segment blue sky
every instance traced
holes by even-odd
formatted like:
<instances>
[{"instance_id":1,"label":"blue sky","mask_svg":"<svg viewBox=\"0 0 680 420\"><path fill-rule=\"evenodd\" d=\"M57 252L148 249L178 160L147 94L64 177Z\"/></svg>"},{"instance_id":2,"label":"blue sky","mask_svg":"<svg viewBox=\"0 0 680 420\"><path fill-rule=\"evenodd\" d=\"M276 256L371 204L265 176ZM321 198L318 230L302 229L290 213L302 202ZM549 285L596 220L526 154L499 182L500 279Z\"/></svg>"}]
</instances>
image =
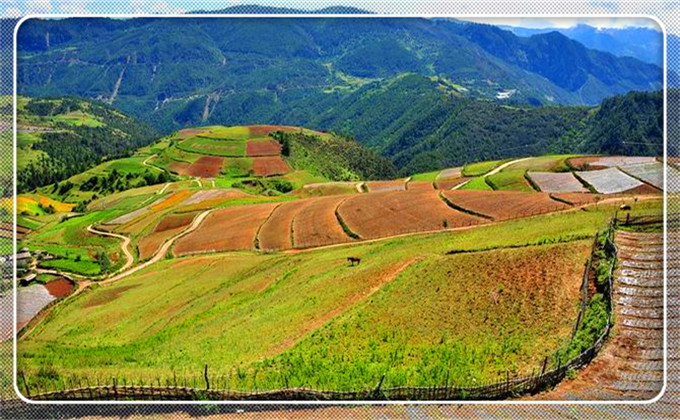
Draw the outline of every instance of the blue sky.
<instances>
[{"instance_id":1,"label":"blue sky","mask_svg":"<svg viewBox=\"0 0 680 420\"><path fill-rule=\"evenodd\" d=\"M250 0L246 1L234 0L113 0L106 1L87 0L2 0L0 7L0 16L16 17L27 14L44 13L78 14L89 13L100 14L112 12L111 4L117 4L117 13L127 14L142 13L180 13L198 9L211 10L239 4L255 4L278 6L282 5L283 1L271 0ZM601 18L585 20L572 18L538 19L515 18L491 19L474 19L478 21L485 21L490 23L529 27L565 27L572 26L578 23L586 23L592 26L601 27L612 27L643 26L658 29L653 21L641 19ZM579 7L585 13L634 13L636 11L622 10L622 4L616 2L606 3L598 3L592 2ZM362 2L356 1L329 0L299 1L293 0L284 2L287 7L310 8L310 3L315 8L340 4L357 5ZM372 10L387 13L394 11L389 4L373 2ZM625 8L629 8L631 4L627 4Z\"/></svg>"}]
</instances>

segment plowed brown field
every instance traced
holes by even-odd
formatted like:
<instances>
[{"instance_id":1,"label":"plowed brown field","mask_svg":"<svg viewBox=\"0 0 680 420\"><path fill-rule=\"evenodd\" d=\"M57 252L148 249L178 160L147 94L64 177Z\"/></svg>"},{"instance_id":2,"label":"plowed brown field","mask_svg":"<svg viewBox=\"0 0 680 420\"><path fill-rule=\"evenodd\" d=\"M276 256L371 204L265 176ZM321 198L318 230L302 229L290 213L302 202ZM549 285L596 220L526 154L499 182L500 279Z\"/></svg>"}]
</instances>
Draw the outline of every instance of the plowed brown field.
<instances>
[{"instance_id":1,"label":"plowed brown field","mask_svg":"<svg viewBox=\"0 0 680 420\"><path fill-rule=\"evenodd\" d=\"M390 192L359 195L351 197L339 207L338 211L343 220L351 230L363 238L378 238L413 232L434 231L449 228L473 225L485 222L484 219L466 214L455 210L448 206L438 195L438 191L394 191Z\"/></svg>"},{"instance_id":2,"label":"plowed brown field","mask_svg":"<svg viewBox=\"0 0 680 420\"><path fill-rule=\"evenodd\" d=\"M195 216L195 213L187 213L183 214L166 216L157 224L152 232L139 240L138 245L139 256L140 260L145 260L153 256L153 255L166 240L178 234L190 225Z\"/></svg>"},{"instance_id":3,"label":"plowed brown field","mask_svg":"<svg viewBox=\"0 0 680 420\"><path fill-rule=\"evenodd\" d=\"M284 203L274 210L272 214L269 218L262 226L259 233L259 248L263 250L275 250L290 249L293 247L292 240L292 226L293 220L300 209L309 203L309 199L303 201L299 201Z\"/></svg>"},{"instance_id":4,"label":"plowed brown field","mask_svg":"<svg viewBox=\"0 0 680 420\"><path fill-rule=\"evenodd\" d=\"M246 156L250 157L273 156L279 156L281 148L280 144L276 141L268 139L266 140L249 140L246 145Z\"/></svg>"},{"instance_id":5,"label":"plowed brown field","mask_svg":"<svg viewBox=\"0 0 680 420\"><path fill-rule=\"evenodd\" d=\"M405 190L406 186L404 180L393 180L389 181L375 181L365 182L369 192L377 192L398 191Z\"/></svg>"},{"instance_id":6,"label":"plowed brown field","mask_svg":"<svg viewBox=\"0 0 680 420\"><path fill-rule=\"evenodd\" d=\"M579 170L593 170L604 169L608 166L595 164L601 158L597 156L590 156L588 157L579 157L571 158L567 159L567 162L570 166Z\"/></svg>"},{"instance_id":7,"label":"plowed brown field","mask_svg":"<svg viewBox=\"0 0 680 420\"><path fill-rule=\"evenodd\" d=\"M206 217L199 228L178 240L175 247L175 254L182 255L200 252L219 251L250 250L254 248L256 234L261 225L269 216L278 203L264 203L260 204L230 207L214 211Z\"/></svg>"},{"instance_id":8,"label":"plowed brown field","mask_svg":"<svg viewBox=\"0 0 680 420\"><path fill-rule=\"evenodd\" d=\"M202 156L195 162L186 168L185 173L187 175L206 178L215 177L220 173L224 161L224 157L208 156Z\"/></svg>"},{"instance_id":9,"label":"plowed brown field","mask_svg":"<svg viewBox=\"0 0 680 420\"><path fill-rule=\"evenodd\" d=\"M467 181L472 178L464 177L460 177L462 178L453 178L441 180L436 180L437 188L441 190L449 190L458 185L463 183Z\"/></svg>"},{"instance_id":10,"label":"plowed brown field","mask_svg":"<svg viewBox=\"0 0 680 420\"><path fill-rule=\"evenodd\" d=\"M253 158L253 171L256 176L268 176L284 174L290 171L290 168L286 162L279 156L270 156L268 157L259 157Z\"/></svg>"},{"instance_id":11,"label":"plowed brown field","mask_svg":"<svg viewBox=\"0 0 680 420\"><path fill-rule=\"evenodd\" d=\"M407 183L406 188L407 190L412 191L429 191L434 190L434 186L432 182L424 181L412 181Z\"/></svg>"},{"instance_id":12,"label":"plowed brown field","mask_svg":"<svg viewBox=\"0 0 680 420\"><path fill-rule=\"evenodd\" d=\"M299 131L299 128L292 127L288 126L272 125L254 125L248 127L250 137L255 137L266 136L275 131L292 132Z\"/></svg>"},{"instance_id":13,"label":"plowed brown field","mask_svg":"<svg viewBox=\"0 0 680 420\"><path fill-rule=\"evenodd\" d=\"M56 298L60 298L69 295L74 288L74 284L70 281L64 278L58 278L49 282L45 286L50 294Z\"/></svg>"},{"instance_id":14,"label":"plowed brown field","mask_svg":"<svg viewBox=\"0 0 680 420\"><path fill-rule=\"evenodd\" d=\"M341 202L348 198L345 196L330 196L326 197L316 198L308 200L304 206L301 206L299 211L293 220L293 235L295 248L306 248L353 241L344 231L335 214L336 209Z\"/></svg>"},{"instance_id":15,"label":"plowed brown field","mask_svg":"<svg viewBox=\"0 0 680 420\"><path fill-rule=\"evenodd\" d=\"M187 171L190 166L191 165L185 162L173 161L168 165L168 169L171 171L176 173L180 175L187 175Z\"/></svg>"},{"instance_id":16,"label":"plowed brown field","mask_svg":"<svg viewBox=\"0 0 680 420\"><path fill-rule=\"evenodd\" d=\"M486 191L457 190L453 191L443 191L444 196L455 205L467 210L489 216L496 220L503 220L529 216L557 211L569 208L570 206L552 199L547 193L508 191Z\"/></svg>"}]
</instances>

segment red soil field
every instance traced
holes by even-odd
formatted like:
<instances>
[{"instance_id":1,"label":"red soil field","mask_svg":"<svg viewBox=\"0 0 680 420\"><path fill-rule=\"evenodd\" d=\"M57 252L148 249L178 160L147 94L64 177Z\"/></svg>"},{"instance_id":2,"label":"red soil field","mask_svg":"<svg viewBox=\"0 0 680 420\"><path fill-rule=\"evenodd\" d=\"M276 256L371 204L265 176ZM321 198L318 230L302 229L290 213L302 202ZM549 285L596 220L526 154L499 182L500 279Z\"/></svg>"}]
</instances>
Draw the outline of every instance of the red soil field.
<instances>
[{"instance_id":1,"label":"red soil field","mask_svg":"<svg viewBox=\"0 0 680 420\"><path fill-rule=\"evenodd\" d=\"M309 200L304 200L285 203L276 208L273 212L270 217L262 226L259 233L259 248L262 250L275 250L290 249L293 247L292 240L292 224L296 214L300 211L300 209L309 203Z\"/></svg>"},{"instance_id":2,"label":"red soil field","mask_svg":"<svg viewBox=\"0 0 680 420\"><path fill-rule=\"evenodd\" d=\"M208 215L198 229L184 236L177 241L175 248L175 254L182 255L200 252L244 250L253 250L257 231L279 204L275 203L264 203L260 204L229 207L217 210Z\"/></svg>"},{"instance_id":3,"label":"red soil field","mask_svg":"<svg viewBox=\"0 0 680 420\"><path fill-rule=\"evenodd\" d=\"M442 190L449 190L456 186L465 182L469 180L471 178L466 177L463 177L459 178L453 178L441 180L436 180L437 189Z\"/></svg>"},{"instance_id":4,"label":"red soil field","mask_svg":"<svg viewBox=\"0 0 680 420\"><path fill-rule=\"evenodd\" d=\"M567 204L553 200L548 193L507 191L486 191L456 190L441 192L445 197L454 204L464 209L489 216L496 220L503 220L529 216L557 211L569 208Z\"/></svg>"},{"instance_id":5,"label":"red soil field","mask_svg":"<svg viewBox=\"0 0 680 420\"><path fill-rule=\"evenodd\" d=\"M288 126L270 125L254 125L249 127L249 133L250 137L257 137L266 136L275 131L290 132L300 131L297 128Z\"/></svg>"},{"instance_id":6,"label":"red soil field","mask_svg":"<svg viewBox=\"0 0 680 420\"><path fill-rule=\"evenodd\" d=\"M223 190L213 189L211 190L202 190L197 192L184 202L179 210L183 212L198 210L210 209L224 202L228 201L252 196L239 190Z\"/></svg>"},{"instance_id":7,"label":"red soil field","mask_svg":"<svg viewBox=\"0 0 680 420\"><path fill-rule=\"evenodd\" d=\"M64 278L59 278L44 284L50 294L56 298L60 298L66 296L70 294L74 287L73 283L68 280Z\"/></svg>"},{"instance_id":8,"label":"red soil field","mask_svg":"<svg viewBox=\"0 0 680 420\"><path fill-rule=\"evenodd\" d=\"M253 158L253 167L254 175L259 176L268 176L284 174L290 171L290 168L286 162L279 156L272 156L268 157L259 157Z\"/></svg>"},{"instance_id":9,"label":"red soil field","mask_svg":"<svg viewBox=\"0 0 680 420\"><path fill-rule=\"evenodd\" d=\"M181 227L188 226L192 221L196 214L190 213L185 213L183 214L175 214L164 217L156 226L152 232L161 232Z\"/></svg>"},{"instance_id":10,"label":"red soil field","mask_svg":"<svg viewBox=\"0 0 680 420\"><path fill-rule=\"evenodd\" d=\"M208 156L202 156L195 162L186 169L186 175L208 178L215 177L220 173L224 161L224 157Z\"/></svg>"},{"instance_id":11,"label":"red soil field","mask_svg":"<svg viewBox=\"0 0 680 420\"><path fill-rule=\"evenodd\" d=\"M175 172L180 175L187 175L187 171L190 166L190 164L183 162L174 161L168 165L168 169L173 172Z\"/></svg>"},{"instance_id":12,"label":"red soil field","mask_svg":"<svg viewBox=\"0 0 680 420\"><path fill-rule=\"evenodd\" d=\"M294 248L306 248L353 241L344 231L335 214L336 209L340 203L348 198L345 196L327 196L329 197L314 198L307 201L299 210L293 221L293 226Z\"/></svg>"},{"instance_id":13,"label":"red soil field","mask_svg":"<svg viewBox=\"0 0 680 420\"><path fill-rule=\"evenodd\" d=\"M449 207L438 195L438 191L410 191L406 190L353 196L343 203L338 210L342 219L351 230L363 238L370 239L390 236L414 232L424 232L464 226L474 225L486 222L485 219L460 212Z\"/></svg>"},{"instance_id":14,"label":"red soil field","mask_svg":"<svg viewBox=\"0 0 680 420\"><path fill-rule=\"evenodd\" d=\"M279 156L281 148L280 144L274 140L249 140L246 145L246 156L250 157L271 156Z\"/></svg>"},{"instance_id":15,"label":"red soil field","mask_svg":"<svg viewBox=\"0 0 680 420\"><path fill-rule=\"evenodd\" d=\"M407 190L412 191L429 191L434 190L434 186L432 182L426 181L412 181L407 183L406 188Z\"/></svg>"},{"instance_id":16,"label":"red soil field","mask_svg":"<svg viewBox=\"0 0 680 420\"><path fill-rule=\"evenodd\" d=\"M178 234L184 230L186 226L181 226L161 231L155 231L139 240L138 247L139 256L140 260L145 260L151 258L166 240Z\"/></svg>"},{"instance_id":17,"label":"red soil field","mask_svg":"<svg viewBox=\"0 0 680 420\"><path fill-rule=\"evenodd\" d=\"M572 205L579 206L596 202L603 197L599 194L585 193L578 193L554 193L550 195L564 201L571 203Z\"/></svg>"},{"instance_id":18,"label":"red soil field","mask_svg":"<svg viewBox=\"0 0 680 420\"><path fill-rule=\"evenodd\" d=\"M404 180L392 180L388 181L375 181L365 182L369 192L379 192L396 191L405 190L405 184Z\"/></svg>"},{"instance_id":19,"label":"red soil field","mask_svg":"<svg viewBox=\"0 0 680 420\"><path fill-rule=\"evenodd\" d=\"M595 156L591 156L589 157L580 157L570 158L566 161L570 166L579 170L591 170L606 169L608 166L598 165L593 165L593 163L601 159L601 157Z\"/></svg>"}]
</instances>

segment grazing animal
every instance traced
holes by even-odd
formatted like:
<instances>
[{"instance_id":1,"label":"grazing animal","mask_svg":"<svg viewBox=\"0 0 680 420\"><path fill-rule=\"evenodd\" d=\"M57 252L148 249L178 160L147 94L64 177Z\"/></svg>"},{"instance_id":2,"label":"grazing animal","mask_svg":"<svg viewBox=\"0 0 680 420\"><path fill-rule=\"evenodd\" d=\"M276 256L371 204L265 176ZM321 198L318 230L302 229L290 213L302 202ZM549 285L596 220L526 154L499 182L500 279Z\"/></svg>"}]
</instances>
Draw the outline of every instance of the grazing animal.
<instances>
[{"instance_id":1,"label":"grazing animal","mask_svg":"<svg viewBox=\"0 0 680 420\"><path fill-rule=\"evenodd\" d=\"M347 259L351 264L351 266L354 266L356 262L357 266L358 265L361 263L361 259L357 257L348 257Z\"/></svg>"},{"instance_id":2,"label":"grazing animal","mask_svg":"<svg viewBox=\"0 0 680 420\"><path fill-rule=\"evenodd\" d=\"M626 204L624 204L620 206L620 210L628 211L632 209L631 208L630 205Z\"/></svg>"}]
</instances>

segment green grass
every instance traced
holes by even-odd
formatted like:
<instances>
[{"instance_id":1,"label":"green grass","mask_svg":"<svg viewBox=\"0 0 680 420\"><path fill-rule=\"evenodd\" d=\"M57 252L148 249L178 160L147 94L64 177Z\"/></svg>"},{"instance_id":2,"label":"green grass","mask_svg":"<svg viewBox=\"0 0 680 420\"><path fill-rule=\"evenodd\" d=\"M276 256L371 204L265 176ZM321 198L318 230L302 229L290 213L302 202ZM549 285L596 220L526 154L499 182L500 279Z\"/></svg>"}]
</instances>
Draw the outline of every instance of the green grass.
<instances>
[{"instance_id":1,"label":"green grass","mask_svg":"<svg viewBox=\"0 0 680 420\"><path fill-rule=\"evenodd\" d=\"M245 126L233 126L229 127L221 126L208 126L210 127L203 127L210 130L210 134L205 136L210 137L226 139L235 140L244 140L249 138L250 136L249 128Z\"/></svg>"},{"instance_id":2,"label":"green grass","mask_svg":"<svg viewBox=\"0 0 680 420\"><path fill-rule=\"evenodd\" d=\"M251 158L242 157L238 158L231 157L229 158L225 158L222 169L221 174L228 177L241 177L250 176L252 173L252 167L253 159Z\"/></svg>"},{"instance_id":3,"label":"green grass","mask_svg":"<svg viewBox=\"0 0 680 420\"><path fill-rule=\"evenodd\" d=\"M435 181L438 175L441 171L437 170L438 171L434 171L425 173L421 173L413 175L411 178L412 181L427 181L431 182Z\"/></svg>"},{"instance_id":4,"label":"green grass","mask_svg":"<svg viewBox=\"0 0 680 420\"><path fill-rule=\"evenodd\" d=\"M37 375L41 368L57 371L57 381L71 374L99 376L115 375L135 380L192 376L208 364L213 376L230 375L235 387L266 389L287 380L291 386L336 387L375 386L376 374L389 365L389 384L436 383L448 370L451 383L495 378L496 357L507 360L512 372L530 372L539 356L554 350L565 340L565 325L572 325L573 317L555 309L545 300L556 294L518 286L513 269L493 276L496 261L505 261L513 268L532 258L547 271L556 265L549 260L560 250L569 253L576 243L538 247L544 253L533 253L528 249L494 251L474 270L456 270L476 263L470 255L444 255L450 251L580 240L604 227L617 206L602 204L584 211L546 215L454 232L413 236L293 254L256 254L247 252L167 259L116 283L85 292L56 309L49 321L18 343L18 364L33 382L48 380ZM369 298L364 298L380 279L408 259L418 256L423 259ZM660 202L637 202L640 208L662 211ZM508 293L498 308L494 307L492 293ZM358 267L349 267L345 258L350 255L363 259ZM485 308L489 308L491 325L467 330L485 321ZM572 259L580 275L585 257ZM545 317L546 323L531 324ZM540 314L527 312L544 308Z\"/></svg>"},{"instance_id":5,"label":"green grass","mask_svg":"<svg viewBox=\"0 0 680 420\"><path fill-rule=\"evenodd\" d=\"M44 224L42 223L25 216L18 215L17 218L17 225L22 226L32 230L40 227Z\"/></svg>"},{"instance_id":6,"label":"green grass","mask_svg":"<svg viewBox=\"0 0 680 420\"><path fill-rule=\"evenodd\" d=\"M79 111L66 114L62 114L55 116L46 118L57 123L63 123L76 126L101 127L106 125L97 118L91 114Z\"/></svg>"},{"instance_id":7,"label":"green grass","mask_svg":"<svg viewBox=\"0 0 680 420\"><path fill-rule=\"evenodd\" d=\"M496 174L487 176L486 178L486 182L491 185L494 190L500 190L525 191L530 192L534 190L524 176L526 170L522 169L506 169Z\"/></svg>"},{"instance_id":8,"label":"green grass","mask_svg":"<svg viewBox=\"0 0 680 420\"><path fill-rule=\"evenodd\" d=\"M468 176L468 177L484 175L485 174L497 167L505 161L503 160L497 160L493 161L487 161L474 163L463 166L462 172L463 176Z\"/></svg>"},{"instance_id":9,"label":"green grass","mask_svg":"<svg viewBox=\"0 0 680 420\"><path fill-rule=\"evenodd\" d=\"M207 155L227 157L241 157L245 156L246 142L242 140L229 140L200 137L193 137L178 143L176 147L184 151L200 154Z\"/></svg>"},{"instance_id":10,"label":"green grass","mask_svg":"<svg viewBox=\"0 0 680 420\"><path fill-rule=\"evenodd\" d=\"M551 155L535 157L508 166L506 170L515 170L549 172L565 172L569 171L569 167L566 162L567 159L579 155L568 154L563 155Z\"/></svg>"},{"instance_id":11,"label":"green grass","mask_svg":"<svg viewBox=\"0 0 680 420\"><path fill-rule=\"evenodd\" d=\"M99 264L95 262L80 260L82 261L78 261L67 259L56 259L47 261L41 262L40 267L48 269L54 269L87 276L93 276L101 273L101 269Z\"/></svg>"},{"instance_id":12,"label":"green grass","mask_svg":"<svg viewBox=\"0 0 680 420\"><path fill-rule=\"evenodd\" d=\"M471 180L461 187L459 188L462 190L481 190L490 191L494 189L491 186L487 184L484 177L480 176Z\"/></svg>"}]
</instances>

